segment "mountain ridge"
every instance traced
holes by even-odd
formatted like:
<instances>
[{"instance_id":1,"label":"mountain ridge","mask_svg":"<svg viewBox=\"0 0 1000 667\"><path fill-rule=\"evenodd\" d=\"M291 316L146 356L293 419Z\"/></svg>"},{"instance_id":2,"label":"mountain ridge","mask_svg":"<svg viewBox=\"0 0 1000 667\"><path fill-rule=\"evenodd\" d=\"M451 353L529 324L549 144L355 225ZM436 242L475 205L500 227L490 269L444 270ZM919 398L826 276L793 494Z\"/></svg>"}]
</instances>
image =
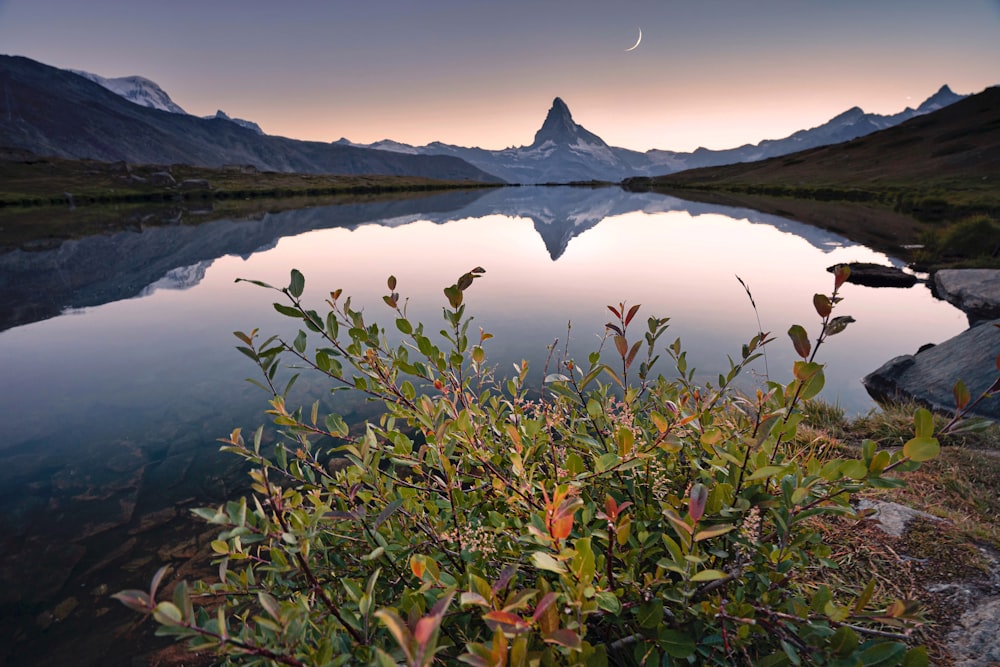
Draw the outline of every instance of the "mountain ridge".
<instances>
[{"instance_id":1,"label":"mountain ridge","mask_svg":"<svg viewBox=\"0 0 1000 667\"><path fill-rule=\"evenodd\" d=\"M967 96L955 94L946 83L915 109L909 107L895 114L883 115L867 113L856 105L821 125L798 131L784 138L763 141L730 149L714 150L701 147L689 153L652 148L645 152L610 146L596 134L575 123L567 105L561 97L555 97L542 125L530 145L496 150L468 148L435 142L419 147L387 139L371 144L354 144L344 137L336 143L410 154L442 154L458 157L509 182L529 184L598 180L617 182L633 176L655 176L702 167L762 160L811 148L843 142L884 129L944 107Z\"/></svg>"},{"instance_id":2,"label":"mountain ridge","mask_svg":"<svg viewBox=\"0 0 1000 667\"><path fill-rule=\"evenodd\" d=\"M200 120L221 121L256 134L263 146L226 132L180 130L180 125L160 118L154 123L151 116L144 119L155 126L143 140L145 151L113 151L114 123L98 123L102 135L82 146L79 138L40 130L37 126L20 129L20 134L0 131L0 139L11 146L64 157L157 162L186 161L196 165L215 166L225 163L244 163L268 170L313 173L337 169L344 173L372 173L403 174L431 176L429 172L399 170L429 168L426 163L415 168L416 158L449 158L466 163L482 175L463 175L458 163L439 164L433 171L444 169L445 177L532 184L598 181L619 182L632 177L652 177L697 168L758 161L807 149L852 140L947 106L964 98L945 85L918 106L890 115L869 114L855 105L821 125L798 131L786 137L722 150L700 147L691 153L654 149L643 152L608 145L601 137L575 122L566 101L556 96L531 144L495 150L433 142L423 146L413 146L387 138L370 144L357 144L345 138L328 144L268 136L255 122L230 117L222 111ZM193 119L154 82L138 76L109 79L82 71L50 69L74 73L135 104L182 118ZM116 109L110 114L134 119L135 114ZM161 135L181 131L184 135L167 140ZM369 151L373 154L344 153L345 149ZM96 123L77 123L77 127L92 127ZM162 147L158 154L151 147L157 142ZM12 106L6 89L8 114Z\"/></svg>"},{"instance_id":3,"label":"mountain ridge","mask_svg":"<svg viewBox=\"0 0 1000 667\"><path fill-rule=\"evenodd\" d=\"M262 171L310 173L406 175L451 180L463 180L496 183L502 180L478 169L459 158L447 156L402 155L366 148L302 141L261 134L223 118L202 119L195 116L146 107L134 103L83 76L18 56L0 56L0 146L31 151L36 154L77 159L154 164L184 163L199 166L251 165Z\"/></svg>"}]
</instances>

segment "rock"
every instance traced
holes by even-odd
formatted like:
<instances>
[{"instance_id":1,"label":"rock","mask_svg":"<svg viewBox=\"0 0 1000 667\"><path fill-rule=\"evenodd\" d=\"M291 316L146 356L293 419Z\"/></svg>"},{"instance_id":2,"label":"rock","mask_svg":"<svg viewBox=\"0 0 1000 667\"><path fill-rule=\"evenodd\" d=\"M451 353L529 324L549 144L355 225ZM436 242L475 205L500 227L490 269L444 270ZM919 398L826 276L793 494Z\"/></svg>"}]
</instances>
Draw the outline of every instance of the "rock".
<instances>
[{"instance_id":1,"label":"rock","mask_svg":"<svg viewBox=\"0 0 1000 667\"><path fill-rule=\"evenodd\" d=\"M178 514L176 507L168 507L163 509L146 514L139 519L138 526L128 531L130 535L136 535L164 525L174 520Z\"/></svg>"},{"instance_id":2,"label":"rock","mask_svg":"<svg viewBox=\"0 0 1000 667\"><path fill-rule=\"evenodd\" d=\"M899 268L871 263L862 263L857 262L848 264L851 270L848 282L871 287L911 287L919 280L913 275L905 272ZM840 265L834 265L826 269L832 273Z\"/></svg>"},{"instance_id":3,"label":"rock","mask_svg":"<svg viewBox=\"0 0 1000 667\"><path fill-rule=\"evenodd\" d=\"M150 173L148 177L150 183L155 186L162 187L171 187L176 185L176 181L170 173L165 171Z\"/></svg>"},{"instance_id":4,"label":"rock","mask_svg":"<svg viewBox=\"0 0 1000 667\"><path fill-rule=\"evenodd\" d=\"M104 569L117 560L131 554L137 543L137 539L133 537L124 542L107 554L85 572L83 576L88 577L95 573Z\"/></svg>"},{"instance_id":5,"label":"rock","mask_svg":"<svg viewBox=\"0 0 1000 667\"><path fill-rule=\"evenodd\" d=\"M955 629L948 635L952 656L955 660L955 667L993 667L1000 664L1000 598L994 598L983 604L979 604L962 615Z\"/></svg>"},{"instance_id":6,"label":"rock","mask_svg":"<svg viewBox=\"0 0 1000 667\"><path fill-rule=\"evenodd\" d=\"M972 324L985 320L1000 318L1000 270L990 269L949 269L938 271L934 276L934 290L937 295L960 309L968 315Z\"/></svg>"},{"instance_id":7,"label":"rock","mask_svg":"<svg viewBox=\"0 0 1000 667\"><path fill-rule=\"evenodd\" d=\"M206 190L210 189L210 185L208 179L185 179L180 184L181 188L187 190Z\"/></svg>"},{"instance_id":8,"label":"rock","mask_svg":"<svg viewBox=\"0 0 1000 667\"><path fill-rule=\"evenodd\" d=\"M887 534L896 537L902 536L908 522L918 518L936 521L942 520L937 517L894 502L874 501L863 499L858 502L858 510L874 509L875 513L869 517L878 522L878 526Z\"/></svg>"},{"instance_id":9,"label":"rock","mask_svg":"<svg viewBox=\"0 0 1000 667\"><path fill-rule=\"evenodd\" d=\"M876 401L885 402L912 400L944 413L953 413L955 409L953 389L959 378L964 382L974 400L993 385L998 376L996 361L1000 348L1000 318L974 327L944 342L911 355L900 356L891 360L862 380L868 392ZM1000 398L993 396L981 401L970 414L1000 421Z\"/></svg>"}]
</instances>

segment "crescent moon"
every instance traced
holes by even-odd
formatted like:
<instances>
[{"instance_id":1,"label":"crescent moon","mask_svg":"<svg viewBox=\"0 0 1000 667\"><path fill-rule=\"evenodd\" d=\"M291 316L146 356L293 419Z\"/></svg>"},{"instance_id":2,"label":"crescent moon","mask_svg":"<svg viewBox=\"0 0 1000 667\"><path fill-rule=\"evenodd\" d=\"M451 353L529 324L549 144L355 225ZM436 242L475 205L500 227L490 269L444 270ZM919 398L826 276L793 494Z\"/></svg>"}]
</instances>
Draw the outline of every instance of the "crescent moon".
<instances>
[{"instance_id":1,"label":"crescent moon","mask_svg":"<svg viewBox=\"0 0 1000 667\"><path fill-rule=\"evenodd\" d=\"M625 49L626 52L632 51L636 49L639 45L641 43L642 37L642 32L640 27L639 31L638 38L636 42L632 47Z\"/></svg>"}]
</instances>

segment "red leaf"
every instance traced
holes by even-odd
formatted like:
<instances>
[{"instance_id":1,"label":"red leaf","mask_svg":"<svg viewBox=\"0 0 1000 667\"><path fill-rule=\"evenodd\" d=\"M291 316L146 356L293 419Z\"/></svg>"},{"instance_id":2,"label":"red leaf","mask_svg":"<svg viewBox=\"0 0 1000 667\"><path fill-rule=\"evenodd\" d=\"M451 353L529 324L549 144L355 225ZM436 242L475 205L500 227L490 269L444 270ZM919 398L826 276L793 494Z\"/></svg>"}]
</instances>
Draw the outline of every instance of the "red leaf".
<instances>
[{"instance_id":1,"label":"red leaf","mask_svg":"<svg viewBox=\"0 0 1000 667\"><path fill-rule=\"evenodd\" d=\"M632 306L628 312L623 323L627 326L632 320L640 308L640 304L635 304L637 305Z\"/></svg>"},{"instance_id":2,"label":"red leaf","mask_svg":"<svg viewBox=\"0 0 1000 667\"><path fill-rule=\"evenodd\" d=\"M797 354L804 359L808 359L811 349L811 345L808 339L808 335L803 327L799 325L794 325L788 330L788 334L792 341Z\"/></svg>"},{"instance_id":3,"label":"red leaf","mask_svg":"<svg viewBox=\"0 0 1000 667\"><path fill-rule=\"evenodd\" d=\"M607 494L605 504L605 513L607 518L614 523L617 519L619 510L615 499L611 496Z\"/></svg>"},{"instance_id":4,"label":"red leaf","mask_svg":"<svg viewBox=\"0 0 1000 667\"><path fill-rule=\"evenodd\" d=\"M818 293L814 295L813 300L814 307L821 318L826 318L832 313L832 305L828 297Z\"/></svg>"},{"instance_id":5,"label":"red leaf","mask_svg":"<svg viewBox=\"0 0 1000 667\"><path fill-rule=\"evenodd\" d=\"M969 402L971 398L970 392L962 380L958 380L953 389L956 407L959 411L963 410Z\"/></svg>"},{"instance_id":6,"label":"red leaf","mask_svg":"<svg viewBox=\"0 0 1000 667\"><path fill-rule=\"evenodd\" d=\"M839 289L849 278L851 271L850 267L844 263L836 267L834 272L835 280L835 289Z\"/></svg>"},{"instance_id":7,"label":"red leaf","mask_svg":"<svg viewBox=\"0 0 1000 667\"><path fill-rule=\"evenodd\" d=\"M544 642L553 643L575 650L579 650L582 646L582 641L578 634L571 630L563 628L550 633L544 637Z\"/></svg>"},{"instance_id":8,"label":"red leaf","mask_svg":"<svg viewBox=\"0 0 1000 667\"><path fill-rule=\"evenodd\" d=\"M704 484L697 483L692 486L689 496L689 515L696 524L704 514L706 504L708 497L708 491Z\"/></svg>"},{"instance_id":9,"label":"red leaf","mask_svg":"<svg viewBox=\"0 0 1000 667\"><path fill-rule=\"evenodd\" d=\"M616 335L614 339L615 345L618 352L620 356L624 359L628 352L628 346L627 341L624 336L620 335Z\"/></svg>"},{"instance_id":10,"label":"red leaf","mask_svg":"<svg viewBox=\"0 0 1000 667\"><path fill-rule=\"evenodd\" d=\"M619 310L608 304L608 308L616 317L621 318L621 314Z\"/></svg>"},{"instance_id":11,"label":"red leaf","mask_svg":"<svg viewBox=\"0 0 1000 667\"><path fill-rule=\"evenodd\" d=\"M427 645L437 627L439 618L430 616L424 616L418 620L414 633L414 638L421 649Z\"/></svg>"},{"instance_id":12,"label":"red leaf","mask_svg":"<svg viewBox=\"0 0 1000 667\"><path fill-rule=\"evenodd\" d=\"M547 592L541 599L536 607L532 617L532 622L537 622L545 612L557 599L556 593L552 592Z\"/></svg>"},{"instance_id":13,"label":"red leaf","mask_svg":"<svg viewBox=\"0 0 1000 667\"><path fill-rule=\"evenodd\" d=\"M642 341L637 341L632 347L627 356L625 360L625 365L626 369L631 366L641 346Z\"/></svg>"},{"instance_id":14,"label":"red leaf","mask_svg":"<svg viewBox=\"0 0 1000 667\"><path fill-rule=\"evenodd\" d=\"M495 631L499 629L504 632L517 634L522 633L530 629L530 625L516 614L502 611L491 611L484 615L483 619L491 630Z\"/></svg>"}]
</instances>

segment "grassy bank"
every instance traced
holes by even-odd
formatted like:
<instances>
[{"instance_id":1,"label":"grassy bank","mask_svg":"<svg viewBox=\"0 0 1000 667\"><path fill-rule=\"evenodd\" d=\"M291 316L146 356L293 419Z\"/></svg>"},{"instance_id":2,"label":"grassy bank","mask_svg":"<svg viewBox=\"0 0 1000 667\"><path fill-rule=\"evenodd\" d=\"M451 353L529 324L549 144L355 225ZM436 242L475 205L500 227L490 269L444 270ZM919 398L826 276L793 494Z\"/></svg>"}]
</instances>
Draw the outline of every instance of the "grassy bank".
<instances>
[{"instance_id":1,"label":"grassy bank","mask_svg":"<svg viewBox=\"0 0 1000 667\"><path fill-rule=\"evenodd\" d=\"M446 190L495 187L476 182L446 181L413 177L365 175L324 175L259 172L250 167L201 168L184 165L163 166L64 160L56 158L35 158L13 161L0 159L0 248L43 246L55 239L76 238L151 225L196 224L224 218L252 218L260 215L314 206L370 202L426 196Z\"/></svg>"},{"instance_id":2,"label":"grassy bank","mask_svg":"<svg viewBox=\"0 0 1000 667\"><path fill-rule=\"evenodd\" d=\"M376 194L388 192L414 192L457 188L488 187L482 183L469 181L450 181L408 176L301 174L257 171L254 167L240 165L217 168L194 167L187 165L130 165L123 162L113 163L36 157L0 161L0 207L103 204L134 204L164 202L191 202L257 198L313 197L352 194Z\"/></svg>"}]
</instances>

